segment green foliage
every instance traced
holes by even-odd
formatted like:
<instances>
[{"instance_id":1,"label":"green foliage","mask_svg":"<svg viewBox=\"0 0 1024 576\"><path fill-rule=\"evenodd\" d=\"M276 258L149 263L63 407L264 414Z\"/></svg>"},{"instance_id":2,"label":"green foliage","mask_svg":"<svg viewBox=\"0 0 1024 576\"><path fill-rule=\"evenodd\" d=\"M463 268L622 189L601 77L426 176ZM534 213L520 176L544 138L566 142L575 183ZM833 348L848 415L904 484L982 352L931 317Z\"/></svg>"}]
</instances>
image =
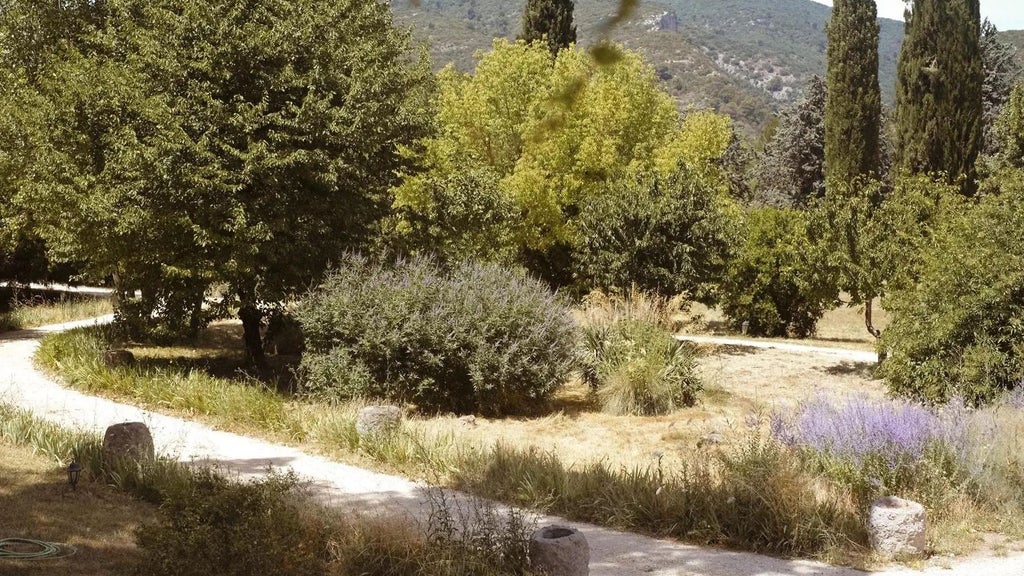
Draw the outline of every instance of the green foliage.
<instances>
[{"instance_id":1,"label":"green foliage","mask_svg":"<svg viewBox=\"0 0 1024 576\"><path fill-rule=\"evenodd\" d=\"M303 389L312 396L345 399L355 397L381 398L415 404L421 409L498 415L531 409L561 384L572 366L576 330L567 311L552 292L537 281L496 265L464 263L445 273L428 260L414 259L387 266L371 263L359 257L349 257L305 302L297 315L302 324L307 346L301 367Z\"/></svg>"},{"instance_id":2,"label":"green foliage","mask_svg":"<svg viewBox=\"0 0 1024 576\"><path fill-rule=\"evenodd\" d=\"M824 119L825 138L824 151L826 182L849 182L858 177L879 173L879 135L881 124L881 100L878 79L878 43L879 29L875 3L856 0L839 0L833 3L832 16L827 29L828 35L825 114Z\"/></svg>"},{"instance_id":3,"label":"green foliage","mask_svg":"<svg viewBox=\"0 0 1024 576\"><path fill-rule=\"evenodd\" d=\"M572 0L527 0L523 15L522 32L519 38L529 43L540 41L547 43L552 54L556 54L561 50L568 47L576 42L576 27L573 23L574 4Z\"/></svg>"},{"instance_id":4,"label":"green foliage","mask_svg":"<svg viewBox=\"0 0 1024 576\"><path fill-rule=\"evenodd\" d=\"M626 52L615 64L600 66L584 50L564 49L554 58L544 45L495 41L493 49L481 56L474 75L463 75L449 68L439 74L438 134L424 140L423 174L410 176L395 192L395 205L400 211L399 231L443 226L432 221L435 215L466 213L470 207L449 207L450 203L462 200L467 195L440 189L477 187L483 194L485 207L494 209L484 221L487 230L501 231L496 239L477 233L478 227L471 228L463 245L486 240L485 246L495 246L498 239L506 245L471 250L479 255L492 251L522 256L526 250L546 250L554 244L574 240L573 216L581 203L604 185L644 167L651 168L658 149L676 135L678 117L671 99L656 88L653 72L636 54ZM469 171L470 178L460 182L456 174ZM424 252L433 248L429 245L417 247Z\"/></svg>"},{"instance_id":5,"label":"green foliage","mask_svg":"<svg viewBox=\"0 0 1024 576\"><path fill-rule=\"evenodd\" d=\"M969 195L976 191L975 162L982 146L982 100L983 70L980 43L980 9L978 0L915 0L906 27L906 36L900 55L898 67L895 114L897 165L903 171L918 174L941 174L950 183L959 182L960 191Z\"/></svg>"},{"instance_id":6,"label":"green foliage","mask_svg":"<svg viewBox=\"0 0 1024 576\"><path fill-rule=\"evenodd\" d=\"M252 355L259 355L258 323L267 304L307 285L347 248L365 243L388 206L387 192L409 162L398 150L426 132L430 77L427 61L409 58L408 35L393 28L388 6L368 0L290 1L143 2L119 0L103 3L104 25L85 29L89 50L62 44L42 65L47 71L25 89L37 97L42 111L29 124L35 151L16 190L53 253L63 259L85 259L93 279L113 275L119 291L128 296L141 289L143 297L121 315L146 320L155 314L193 330L205 321L198 313L204 289L213 281L224 283L241 310Z\"/></svg>"},{"instance_id":7,"label":"green foliage","mask_svg":"<svg viewBox=\"0 0 1024 576\"><path fill-rule=\"evenodd\" d=\"M1018 50L1014 45L1003 41L996 27L986 18L982 25L981 36L981 54L984 73L984 80L982 88L983 108L983 155L988 156L998 156L1003 144L996 126L1003 109L1015 84L1020 77L1024 67L1016 58Z\"/></svg>"},{"instance_id":8,"label":"green foliage","mask_svg":"<svg viewBox=\"0 0 1024 576\"><path fill-rule=\"evenodd\" d=\"M615 182L608 190L585 201L581 207L577 223L579 241L574 252L575 283L580 293L596 289L607 291L624 291L633 287L666 295L684 294L707 301L713 299L715 285L723 272L735 239L739 211L718 187L709 184L682 164L667 176L651 175Z\"/></svg>"},{"instance_id":9,"label":"green foliage","mask_svg":"<svg viewBox=\"0 0 1024 576\"><path fill-rule=\"evenodd\" d=\"M863 304L897 289L911 285L916 281L920 267L917 256L928 244L932 231L945 214L954 209L960 202L955 197L956 187L922 176L900 177L892 185L873 180L856 179L848 183L836 182L831 185L823 198L813 204L810 216L810 235L816 247L820 264L835 275L836 288L850 295L852 303Z\"/></svg>"},{"instance_id":10,"label":"green foliage","mask_svg":"<svg viewBox=\"0 0 1024 576\"><path fill-rule=\"evenodd\" d=\"M893 393L933 402L943 402L956 395L974 403L989 400L999 391L1011 387L1024 377L1024 248L1019 232L1024 224L1024 175L1018 173L1014 179L1007 180L1002 194L983 197L975 206L963 207L942 222L921 254L921 281L893 293L884 305L894 318L882 339L882 347L889 352L880 371Z\"/></svg>"},{"instance_id":11,"label":"green foliage","mask_svg":"<svg viewBox=\"0 0 1024 576\"><path fill-rule=\"evenodd\" d=\"M825 192L825 126L826 86L822 79L816 76L809 82L803 99L787 108L779 116L778 125L770 141L766 144L758 181L757 199L761 205L804 208Z\"/></svg>"},{"instance_id":12,"label":"green foliage","mask_svg":"<svg viewBox=\"0 0 1024 576\"><path fill-rule=\"evenodd\" d=\"M1002 164L1014 168L1020 169L1024 168L1024 83L1018 83L1014 87L998 121L996 130L1001 143L1000 159Z\"/></svg>"},{"instance_id":13,"label":"green foliage","mask_svg":"<svg viewBox=\"0 0 1024 576\"><path fill-rule=\"evenodd\" d=\"M748 322L748 332L755 335L805 337L813 332L817 321L835 300L836 295L833 282L826 271L818 268L813 247L808 236L808 218L803 212L790 209L763 208L751 210L747 213L745 239L728 265L725 277L720 287L722 309L736 329L744 322Z\"/></svg>"},{"instance_id":14,"label":"green foliage","mask_svg":"<svg viewBox=\"0 0 1024 576\"><path fill-rule=\"evenodd\" d=\"M291 494L297 484L294 477L280 476L244 483L233 483L209 471L197 471L191 482L166 493L160 509L160 523L143 527L138 534L138 544L145 554L136 571L137 576L193 576L218 574L243 576L258 573L310 576L326 574L327 564L327 535L304 519L300 507Z\"/></svg>"}]
</instances>

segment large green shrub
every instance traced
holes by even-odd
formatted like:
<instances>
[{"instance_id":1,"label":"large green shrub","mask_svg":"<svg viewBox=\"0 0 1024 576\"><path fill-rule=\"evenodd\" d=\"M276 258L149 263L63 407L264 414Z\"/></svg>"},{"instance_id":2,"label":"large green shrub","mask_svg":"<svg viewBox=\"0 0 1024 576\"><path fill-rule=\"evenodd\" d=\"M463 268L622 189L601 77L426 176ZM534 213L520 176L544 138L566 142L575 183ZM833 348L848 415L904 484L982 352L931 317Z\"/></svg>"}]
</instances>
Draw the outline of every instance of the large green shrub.
<instances>
[{"instance_id":1,"label":"large green shrub","mask_svg":"<svg viewBox=\"0 0 1024 576\"><path fill-rule=\"evenodd\" d=\"M415 403L420 409L496 415L523 410L549 395L572 370L575 344L575 325L556 295L540 282L496 265L464 263L445 273L429 260L413 259L386 266L351 256L311 295L298 312L307 347L301 366L302 386L307 394L335 399L365 397Z\"/></svg>"},{"instance_id":2,"label":"large green shrub","mask_svg":"<svg viewBox=\"0 0 1024 576\"><path fill-rule=\"evenodd\" d=\"M823 270L818 267L807 232L807 217L800 210L764 208L752 210L747 214L746 239L729 265L721 287L721 302L723 310L735 328L747 321L749 333L756 335L805 337L812 333L818 320L835 298L835 290Z\"/></svg>"},{"instance_id":3,"label":"large green shrub","mask_svg":"<svg viewBox=\"0 0 1024 576\"><path fill-rule=\"evenodd\" d=\"M943 219L920 258L921 276L918 282L893 293L884 304L894 319L883 335L882 346L888 353L880 370L892 392L940 403L955 395L973 402L988 400L999 390L1009 388L1024 377L1024 231L1024 173L1005 179L1003 193L983 198L976 206L964 208L958 216Z\"/></svg>"}]
</instances>

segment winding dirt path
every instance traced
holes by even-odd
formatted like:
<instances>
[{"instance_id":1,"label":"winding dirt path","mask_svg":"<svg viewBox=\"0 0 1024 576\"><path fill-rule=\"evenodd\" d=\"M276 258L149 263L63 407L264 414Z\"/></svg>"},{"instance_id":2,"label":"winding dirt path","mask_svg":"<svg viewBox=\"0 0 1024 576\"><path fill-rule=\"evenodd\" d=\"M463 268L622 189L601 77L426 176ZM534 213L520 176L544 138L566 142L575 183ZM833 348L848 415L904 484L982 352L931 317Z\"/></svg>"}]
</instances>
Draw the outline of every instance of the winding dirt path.
<instances>
[{"instance_id":1,"label":"winding dirt path","mask_svg":"<svg viewBox=\"0 0 1024 576\"><path fill-rule=\"evenodd\" d=\"M293 448L216 430L199 424L68 390L37 371L31 362L41 337L48 333L96 323L107 319L96 319L0 335L0 401L25 408L39 417L66 427L102 433L109 424L127 421L143 421L151 428L158 452L186 462L212 463L244 478L265 475L270 468L290 469L310 482L310 490L328 504L350 511L391 511L422 520L427 512L427 487L402 478L380 474L310 455ZM665 541L549 517L540 517L539 524L574 524L585 533L591 548L591 575L603 576L858 576L864 572L805 560L785 560L748 553L725 551ZM976 560L947 569L938 567L925 570L899 569L883 572L888 576L1024 576L1024 556Z\"/></svg>"}]
</instances>

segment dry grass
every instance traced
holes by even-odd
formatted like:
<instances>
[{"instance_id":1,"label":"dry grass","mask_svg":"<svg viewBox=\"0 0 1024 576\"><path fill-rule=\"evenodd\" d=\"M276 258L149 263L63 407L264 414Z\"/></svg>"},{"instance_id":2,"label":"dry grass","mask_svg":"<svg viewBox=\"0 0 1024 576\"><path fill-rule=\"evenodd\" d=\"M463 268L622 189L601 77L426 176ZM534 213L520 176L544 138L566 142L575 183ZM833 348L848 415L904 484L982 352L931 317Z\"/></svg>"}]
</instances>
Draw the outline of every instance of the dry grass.
<instances>
[{"instance_id":1,"label":"dry grass","mask_svg":"<svg viewBox=\"0 0 1024 576\"><path fill-rule=\"evenodd\" d=\"M54 465L53 461L36 455L29 449L0 442L0 538L23 538L70 544L78 550L71 558L28 560L0 560L0 575L37 576L60 574L74 574L78 576L107 576L124 572L136 562L140 555L134 544L134 531L140 520L150 518L155 514L155 509L103 485L83 482L75 492L68 488L64 471Z\"/></svg>"}]
</instances>

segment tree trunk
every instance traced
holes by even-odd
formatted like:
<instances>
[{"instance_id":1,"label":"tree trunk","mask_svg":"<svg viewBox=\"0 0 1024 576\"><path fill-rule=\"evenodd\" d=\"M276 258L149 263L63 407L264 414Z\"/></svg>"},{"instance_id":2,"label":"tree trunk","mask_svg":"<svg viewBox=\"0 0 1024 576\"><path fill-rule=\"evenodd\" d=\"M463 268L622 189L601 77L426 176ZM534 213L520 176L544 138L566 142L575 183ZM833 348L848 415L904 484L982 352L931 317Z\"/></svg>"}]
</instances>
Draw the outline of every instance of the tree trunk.
<instances>
[{"instance_id":1,"label":"tree trunk","mask_svg":"<svg viewBox=\"0 0 1024 576\"><path fill-rule=\"evenodd\" d=\"M243 301L239 311L239 316L243 326L243 339L247 355L250 360L260 372L265 372L268 366L264 352L260 330L263 314L255 304Z\"/></svg>"},{"instance_id":2,"label":"tree trunk","mask_svg":"<svg viewBox=\"0 0 1024 576\"><path fill-rule=\"evenodd\" d=\"M873 316L872 299L868 298L865 304L865 325L868 332L877 339L881 337L881 331L873 326Z\"/></svg>"}]
</instances>

